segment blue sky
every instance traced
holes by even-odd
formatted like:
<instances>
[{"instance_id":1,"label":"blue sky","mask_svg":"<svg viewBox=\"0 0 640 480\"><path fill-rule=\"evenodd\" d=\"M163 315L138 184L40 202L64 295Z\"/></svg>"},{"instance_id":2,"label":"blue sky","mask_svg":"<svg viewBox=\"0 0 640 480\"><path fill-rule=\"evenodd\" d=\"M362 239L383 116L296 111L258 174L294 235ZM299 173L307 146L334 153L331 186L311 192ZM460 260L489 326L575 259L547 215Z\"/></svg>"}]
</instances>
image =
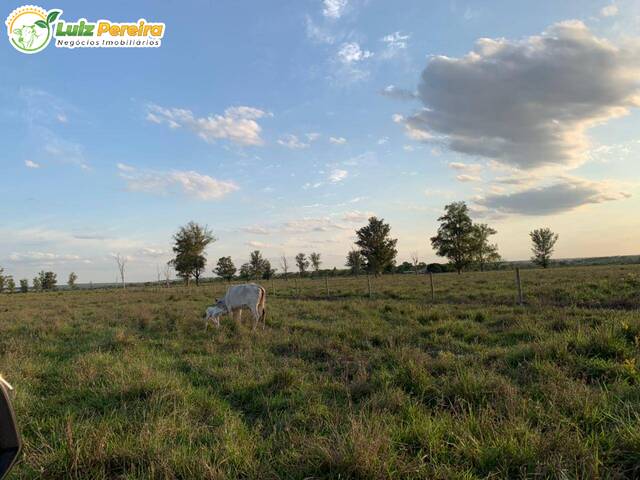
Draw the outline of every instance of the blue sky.
<instances>
[{"instance_id":1,"label":"blue sky","mask_svg":"<svg viewBox=\"0 0 640 480\"><path fill-rule=\"evenodd\" d=\"M373 213L386 219L397 237L400 262L416 251L425 262L437 260L427 241L437 228L436 219L448 201L467 200L477 219L497 227L496 243L507 260L529 257L528 230L548 225L559 233L558 257L637 254L640 229L638 192L640 132L640 3L628 1L496 2L344 0L246 1L176 3L160 1L90 3L61 1L39 3L44 9L61 8L64 20L162 21L167 27L160 49L59 49L52 44L36 55L18 54L6 40L0 48L0 138L2 142L0 200L4 208L0 231L0 265L17 278L32 278L39 269L54 269L62 279L75 270L83 282L113 281L117 272L112 254L127 255L130 280L150 280L170 257L171 234L189 219L208 224L219 239L208 251L210 268L220 256L231 255L239 267L257 247L278 267L280 254L319 251L326 266L342 266L356 229ZM5 16L22 4L8 2Z\"/></svg>"}]
</instances>

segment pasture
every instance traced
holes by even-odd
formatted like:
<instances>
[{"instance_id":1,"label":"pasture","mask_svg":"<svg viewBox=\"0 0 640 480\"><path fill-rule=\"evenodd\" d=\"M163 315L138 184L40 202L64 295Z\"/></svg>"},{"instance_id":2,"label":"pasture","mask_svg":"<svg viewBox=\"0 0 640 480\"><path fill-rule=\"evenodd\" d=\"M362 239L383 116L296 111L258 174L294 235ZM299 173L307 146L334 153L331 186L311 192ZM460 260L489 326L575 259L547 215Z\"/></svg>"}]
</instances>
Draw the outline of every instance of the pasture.
<instances>
[{"instance_id":1,"label":"pasture","mask_svg":"<svg viewBox=\"0 0 640 480\"><path fill-rule=\"evenodd\" d=\"M525 306L517 306L513 271L435 275L436 300L430 301L428 277L409 274L373 278L373 299L367 297L366 278L330 278L328 298L324 279L289 280L267 283L267 329L251 331L246 313L240 326L224 317L221 328L205 331L201 313L225 287L222 282L196 287L142 288L2 295L0 299L0 361L2 372L16 389L14 404L26 446L12 478L142 479L153 478L258 478L262 479L347 478L638 478L640 467L640 265L523 270Z\"/></svg>"}]
</instances>

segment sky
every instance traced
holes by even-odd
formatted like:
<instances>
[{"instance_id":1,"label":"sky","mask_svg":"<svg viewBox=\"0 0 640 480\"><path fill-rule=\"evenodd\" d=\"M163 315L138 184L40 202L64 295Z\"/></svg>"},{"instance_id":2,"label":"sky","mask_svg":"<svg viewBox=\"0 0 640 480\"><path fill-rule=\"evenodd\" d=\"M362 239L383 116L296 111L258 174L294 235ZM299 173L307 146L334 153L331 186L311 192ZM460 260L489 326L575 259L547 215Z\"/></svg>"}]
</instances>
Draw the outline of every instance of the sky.
<instances>
[{"instance_id":1,"label":"sky","mask_svg":"<svg viewBox=\"0 0 640 480\"><path fill-rule=\"evenodd\" d=\"M17 279L31 278L42 269L56 271L61 282L74 270L82 283L115 281L117 270L114 254L126 256L129 281L153 280L171 257L171 237L180 226L192 220L209 226L218 240L207 250L209 275L218 257L230 255L239 268L257 248L279 269L279 256L318 251L325 267L342 267L356 231L372 214L385 219L397 241L399 263L415 252L425 262L440 261L428 243L446 203L465 200L475 221L488 223L498 231L494 238L504 259L518 260L530 257L529 230L547 225L559 234L557 258L640 254L640 1L497 1L339 0L70 2L39 2L44 9L62 8L64 20L163 21L167 27L160 48L118 49L64 49L51 46L34 55L19 54L6 40L0 43L0 204L0 265ZM5 16L23 4L4 1Z\"/></svg>"}]
</instances>

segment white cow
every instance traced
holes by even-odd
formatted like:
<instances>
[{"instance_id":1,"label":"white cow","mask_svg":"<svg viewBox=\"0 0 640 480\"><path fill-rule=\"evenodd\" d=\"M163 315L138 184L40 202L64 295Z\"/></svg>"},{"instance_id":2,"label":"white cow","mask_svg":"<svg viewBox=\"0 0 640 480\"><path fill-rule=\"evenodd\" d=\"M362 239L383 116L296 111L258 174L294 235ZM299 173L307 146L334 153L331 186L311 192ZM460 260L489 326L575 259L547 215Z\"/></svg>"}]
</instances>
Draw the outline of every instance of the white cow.
<instances>
[{"instance_id":1,"label":"white cow","mask_svg":"<svg viewBox=\"0 0 640 480\"><path fill-rule=\"evenodd\" d=\"M266 298L266 292L264 288L255 284L243 284L229 287L223 299L216 299L215 305L208 307L205 314L205 330L211 319L219 328L220 322L219 317L224 314L232 313L234 320L237 321L241 320L242 309L247 308L252 312L254 319L253 330L261 319L264 329L266 314L265 304Z\"/></svg>"}]
</instances>

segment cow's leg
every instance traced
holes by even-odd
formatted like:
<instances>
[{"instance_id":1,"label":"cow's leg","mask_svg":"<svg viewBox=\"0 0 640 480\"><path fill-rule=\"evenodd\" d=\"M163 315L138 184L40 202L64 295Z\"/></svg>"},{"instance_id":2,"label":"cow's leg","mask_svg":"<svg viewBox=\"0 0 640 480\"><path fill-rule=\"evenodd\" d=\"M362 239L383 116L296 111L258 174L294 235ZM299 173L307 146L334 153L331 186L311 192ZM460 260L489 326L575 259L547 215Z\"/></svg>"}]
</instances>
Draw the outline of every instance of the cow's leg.
<instances>
[{"instance_id":1,"label":"cow's leg","mask_svg":"<svg viewBox=\"0 0 640 480\"><path fill-rule=\"evenodd\" d=\"M209 318L205 319L205 332L207 331L209 322Z\"/></svg>"},{"instance_id":2,"label":"cow's leg","mask_svg":"<svg viewBox=\"0 0 640 480\"><path fill-rule=\"evenodd\" d=\"M251 312L253 316L253 326L252 330L254 330L255 331L259 318L257 307L250 307Z\"/></svg>"}]
</instances>

